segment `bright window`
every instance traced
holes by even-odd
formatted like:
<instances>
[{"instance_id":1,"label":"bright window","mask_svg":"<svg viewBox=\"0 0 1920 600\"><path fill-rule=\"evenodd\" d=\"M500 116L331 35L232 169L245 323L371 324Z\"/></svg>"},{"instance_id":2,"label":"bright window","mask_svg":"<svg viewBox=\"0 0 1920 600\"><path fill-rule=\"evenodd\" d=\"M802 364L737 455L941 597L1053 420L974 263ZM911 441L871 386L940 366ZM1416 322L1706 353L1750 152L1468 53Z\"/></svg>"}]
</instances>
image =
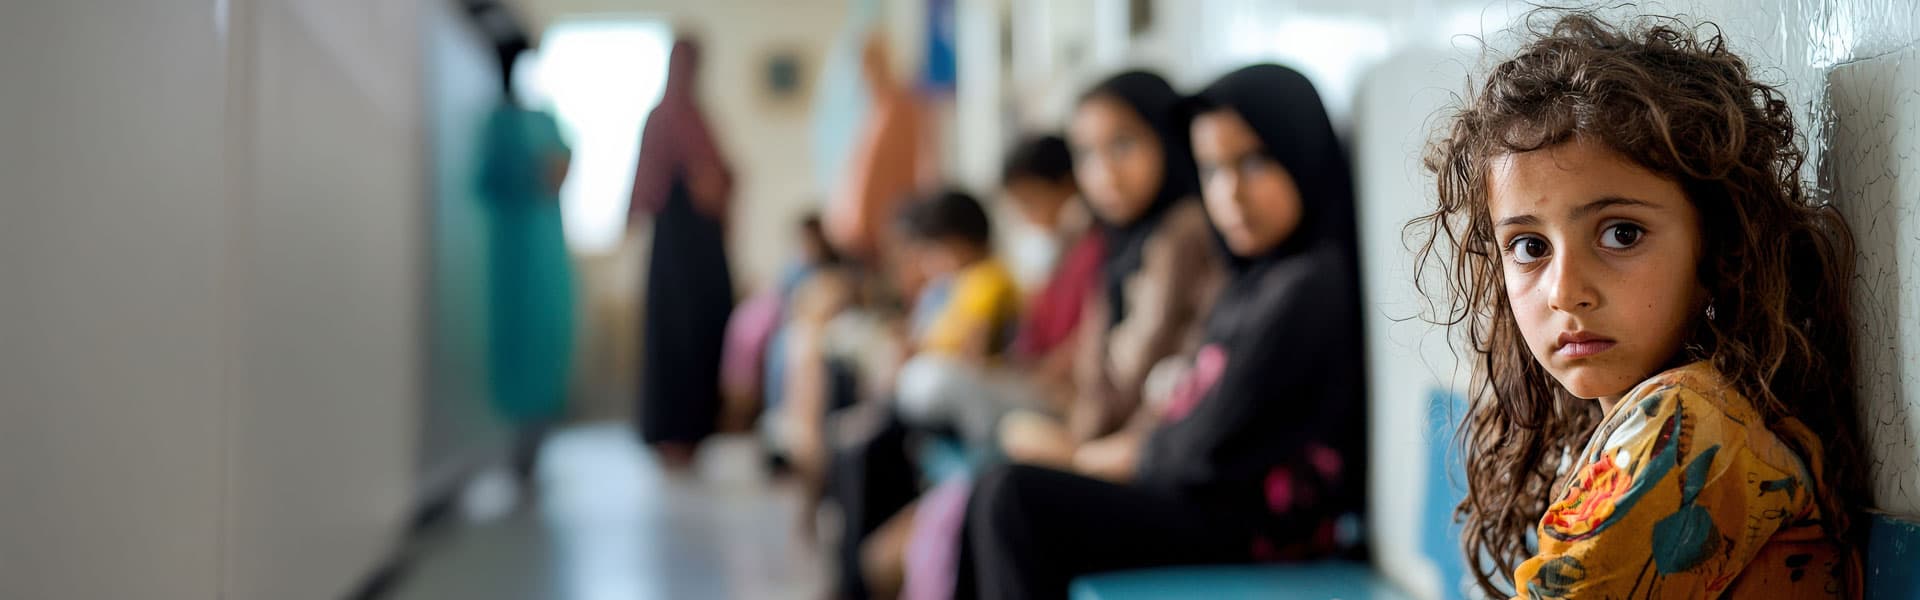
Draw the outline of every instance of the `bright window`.
<instances>
[{"instance_id":1,"label":"bright window","mask_svg":"<svg viewBox=\"0 0 1920 600\"><path fill-rule=\"evenodd\" d=\"M613 251L624 234L628 202L639 143L639 135L646 115L662 96L673 35L665 23L653 20L589 18L557 21L542 37L540 52L529 57L526 75L535 104L550 103L574 151L570 175L561 190L562 211L569 247L577 253L594 254Z\"/></svg>"}]
</instances>

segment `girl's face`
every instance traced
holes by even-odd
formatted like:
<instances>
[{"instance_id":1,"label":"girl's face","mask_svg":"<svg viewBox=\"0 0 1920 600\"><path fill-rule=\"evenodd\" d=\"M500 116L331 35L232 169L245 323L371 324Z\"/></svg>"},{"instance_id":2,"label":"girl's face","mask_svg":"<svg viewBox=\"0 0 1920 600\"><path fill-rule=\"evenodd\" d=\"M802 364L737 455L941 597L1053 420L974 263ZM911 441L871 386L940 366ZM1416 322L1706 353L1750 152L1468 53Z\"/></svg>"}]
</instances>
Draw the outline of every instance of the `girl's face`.
<instances>
[{"instance_id":1,"label":"girl's face","mask_svg":"<svg viewBox=\"0 0 1920 600\"><path fill-rule=\"evenodd\" d=\"M1599 400L1609 410L1620 397L1661 368L1680 350L1686 330L1706 305L1705 291L1696 278L1703 245L1698 213L1676 182L1645 170L1602 146L1578 140L1545 149L1499 157L1488 164L1488 208L1502 258L1504 283L1516 322L1533 357L1574 396Z\"/></svg>"},{"instance_id":2,"label":"girl's face","mask_svg":"<svg viewBox=\"0 0 1920 600\"><path fill-rule=\"evenodd\" d=\"M1200 173L1205 204L1208 214L1234 254L1244 257L1260 255L1282 244L1300 224L1303 204L1297 187L1287 170L1266 154L1257 135L1238 113L1231 110L1215 110L1196 117L1192 127L1194 150Z\"/></svg>"},{"instance_id":3,"label":"girl's face","mask_svg":"<svg viewBox=\"0 0 1920 600\"><path fill-rule=\"evenodd\" d=\"M1139 115L1123 102L1106 96L1093 96L1078 107L1069 126L1068 136L1075 158L1074 172L1086 200L1102 220L1115 225L1130 224L1142 216L1159 191L1164 176L1163 149L1155 132Z\"/></svg>"}]
</instances>

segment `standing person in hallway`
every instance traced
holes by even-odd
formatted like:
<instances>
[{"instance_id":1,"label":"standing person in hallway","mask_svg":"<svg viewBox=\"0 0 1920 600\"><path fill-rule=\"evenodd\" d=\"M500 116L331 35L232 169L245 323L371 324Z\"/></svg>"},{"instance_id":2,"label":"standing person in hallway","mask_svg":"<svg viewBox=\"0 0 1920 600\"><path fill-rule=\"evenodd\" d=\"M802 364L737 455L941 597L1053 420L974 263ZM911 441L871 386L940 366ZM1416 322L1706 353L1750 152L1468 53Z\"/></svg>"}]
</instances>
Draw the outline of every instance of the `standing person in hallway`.
<instances>
[{"instance_id":1,"label":"standing person in hallway","mask_svg":"<svg viewBox=\"0 0 1920 600\"><path fill-rule=\"evenodd\" d=\"M664 97L646 119L632 193L631 222L637 224L642 215L652 215L654 227L646 287L642 362L637 415L640 437L672 468L689 466L699 442L714 431L720 405L719 372L724 331L735 299L725 244L734 174L717 145L694 95L700 48L691 40L681 39L672 48Z\"/></svg>"},{"instance_id":2,"label":"standing person in hallway","mask_svg":"<svg viewBox=\"0 0 1920 600\"><path fill-rule=\"evenodd\" d=\"M848 179L841 194L833 200L826 214L827 234L838 250L852 258L875 263L884 252L886 229L892 224L895 208L906 198L917 197L924 164L929 160L925 147L924 108L912 90L898 82L892 71L890 54L885 39L875 34L868 39L862 55L863 74L871 101L870 115L855 150Z\"/></svg>"},{"instance_id":3,"label":"standing person in hallway","mask_svg":"<svg viewBox=\"0 0 1920 600\"><path fill-rule=\"evenodd\" d=\"M530 482L539 448L547 431L564 411L571 365L575 319L573 277L561 219L559 190L568 172L571 154L552 115L525 106L516 98L513 73L516 59L530 47L524 38L502 41L497 48L503 88L501 102L490 114L485 127L478 190L488 209L490 282L489 327L489 374L495 408L519 432L512 464L523 484Z\"/></svg>"},{"instance_id":4,"label":"standing person in hallway","mask_svg":"<svg viewBox=\"0 0 1920 600\"><path fill-rule=\"evenodd\" d=\"M1359 512L1364 506L1366 402L1352 185L1346 161L1317 93L1305 77L1285 67L1258 64L1227 75L1197 96L1192 131L1207 213L1224 242L1234 276L1206 317L1204 346L1176 363L1178 385L1146 409L1154 425L1147 442L1124 472L1087 475L1023 464L1000 468L982 475L971 499L965 527L971 546L963 549L961 596L1003 599L1066 597L1071 579L1094 572L1170 565L1305 559L1339 554L1357 547Z\"/></svg>"}]
</instances>

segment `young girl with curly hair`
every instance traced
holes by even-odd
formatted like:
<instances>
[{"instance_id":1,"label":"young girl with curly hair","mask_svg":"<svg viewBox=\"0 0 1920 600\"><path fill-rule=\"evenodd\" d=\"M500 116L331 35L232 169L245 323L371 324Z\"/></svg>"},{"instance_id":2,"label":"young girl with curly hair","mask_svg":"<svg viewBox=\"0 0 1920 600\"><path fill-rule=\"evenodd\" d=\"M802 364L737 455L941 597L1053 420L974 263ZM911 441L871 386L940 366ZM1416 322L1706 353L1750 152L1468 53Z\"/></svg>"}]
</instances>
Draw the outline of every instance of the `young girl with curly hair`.
<instances>
[{"instance_id":1,"label":"young girl with curly hair","mask_svg":"<svg viewBox=\"0 0 1920 600\"><path fill-rule=\"evenodd\" d=\"M1642 19L1620 28L1585 13L1569 13L1538 29L1516 55L1495 67L1429 150L1426 166L1437 175L1438 207L1411 225L1425 236L1419 261L1444 273L1449 304L1441 320L1460 330L1474 364L1473 397L1461 433L1470 493L1461 506L1465 548L1485 592L1526 598L1699 597L1827 598L1859 595L1858 537L1848 519L1863 497L1849 309L1853 254L1849 229L1832 207L1808 199L1799 176L1805 159L1788 103L1777 88L1758 81L1718 34L1668 19Z\"/></svg>"}]
</instances>

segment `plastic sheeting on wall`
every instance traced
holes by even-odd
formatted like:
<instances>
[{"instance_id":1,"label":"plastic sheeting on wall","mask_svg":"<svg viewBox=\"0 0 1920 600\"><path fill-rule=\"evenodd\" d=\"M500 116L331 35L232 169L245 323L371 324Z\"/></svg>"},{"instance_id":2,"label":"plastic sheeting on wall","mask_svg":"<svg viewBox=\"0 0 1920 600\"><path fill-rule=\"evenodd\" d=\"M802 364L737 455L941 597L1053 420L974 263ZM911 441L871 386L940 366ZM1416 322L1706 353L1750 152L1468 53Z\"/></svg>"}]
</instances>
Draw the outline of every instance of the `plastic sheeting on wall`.
<instances>
[{"instance_id":1,"label":"plastic sheeting on wall","mask_svg":"<svg viewBox=\"0 0 1920 600\"><path fill-rule=\"evenodd\" d=\"M1834 69L1828 77L1831 125L1823 151L1832 200L1847 218L1855 237L1858 257L1855 296L1857 375L1875 507L1907 516L1920 515L1920 324L1915 321L1920 309L1920 225L1920 49L1909 49L1892 54L1849 62Z\"/></svg>"}]
</instances>

